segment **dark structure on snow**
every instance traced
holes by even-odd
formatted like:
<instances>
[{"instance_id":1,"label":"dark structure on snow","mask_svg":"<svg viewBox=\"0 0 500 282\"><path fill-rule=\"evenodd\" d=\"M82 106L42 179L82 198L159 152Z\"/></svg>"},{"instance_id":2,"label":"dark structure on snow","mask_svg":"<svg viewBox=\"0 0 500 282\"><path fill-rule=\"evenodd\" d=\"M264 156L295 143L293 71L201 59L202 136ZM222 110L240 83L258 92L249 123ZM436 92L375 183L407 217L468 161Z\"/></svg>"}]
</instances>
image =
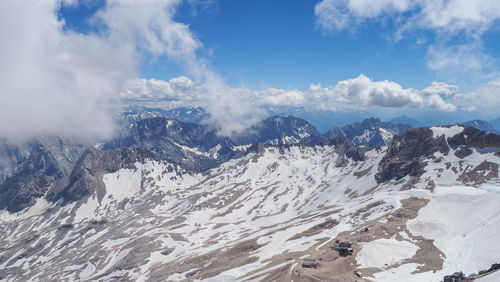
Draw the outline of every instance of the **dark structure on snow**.
<instances>
[{"instance_id":1,"label":"dark structure on snow","mask_svg":"<svg viewBox=\"0 0 500 282\"><path fill-rule=\"evenodd\" d=\"M351 255L353 254L352 243L353 245L352 241L344 242L340 242L338 239L335 243L335 245L330 248L333 250L338 251L341 256L346 256Z\"/></svg>"}]
</instances>

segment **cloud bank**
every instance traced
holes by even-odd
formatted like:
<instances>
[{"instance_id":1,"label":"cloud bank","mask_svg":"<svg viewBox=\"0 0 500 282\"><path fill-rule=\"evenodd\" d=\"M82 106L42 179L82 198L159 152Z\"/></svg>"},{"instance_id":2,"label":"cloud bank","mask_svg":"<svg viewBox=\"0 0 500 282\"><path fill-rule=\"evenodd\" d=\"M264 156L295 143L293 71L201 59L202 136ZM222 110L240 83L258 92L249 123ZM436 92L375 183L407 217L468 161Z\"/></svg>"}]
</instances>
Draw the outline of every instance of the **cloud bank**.
<instances>
[{"instance_id":1,"label":"cloud bank","mask_svg":"<svg viewBox=\"0 0 500 282\"><path fill-rule=\"evenodd\" d=\"M107 136L113 129L113 123L109 113L113 98L112 93L129 77L134 74L133 46L116 42L94 35L84 35L63 31L63 23L57 19L56 12L62 3L58 1L23 1L7 0L0 3L0 36L2 43L0 47L0 60L2 64L0 68L0 137L13 137L24 138L42 134L51 134L75 136Z\"/></svg>"},{"instance_id":2,"label":"cloud bank","mask_svg":"<svg viewBox=\"0 0 500 282\"><path fill-rule=\"evenodd\" d=\"M404 88L396 82L386 81L374 81L362 74L355 78L339 81L335 86L323 87L318 84L313 84L307 89L303 91L296 89L280 89L272 88L256 91L245 88L230 88L225 91L235 93L230 96L242 98L231 102L226 110L230 112L234 108L239 111L249 109L262 115L262 108L266 106L306 106L320 110L330 110L363 109L375 107L390 108L415 108L428 109L436 111L454 111L458 108L448 101L458 93L458 87L441 82L434 82L428 87L422 90ZM125 88L121 93L122 99L138 101L168 101L170 105L181 106L197 106L210 107L210 100L206 100L203 94L210 91L205 88L207 84L198 84L186 77L180 77L165 81L136 79L127 84L130 88ZM176 82L181 82L184 87L176 87Z\"/></svg>"}]
</instances>

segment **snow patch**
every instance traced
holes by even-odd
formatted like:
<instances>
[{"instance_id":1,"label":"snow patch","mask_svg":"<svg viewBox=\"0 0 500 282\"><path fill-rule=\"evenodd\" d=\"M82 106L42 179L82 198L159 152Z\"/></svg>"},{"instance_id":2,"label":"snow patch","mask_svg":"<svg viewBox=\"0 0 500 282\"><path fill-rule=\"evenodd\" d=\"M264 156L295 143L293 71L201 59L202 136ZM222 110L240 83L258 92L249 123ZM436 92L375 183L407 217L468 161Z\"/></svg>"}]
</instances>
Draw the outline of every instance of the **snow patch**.
<instances>
[{"instance_id":1,"label":"snow patch","mask_svg":"<svg viewBox=\"0 0 500 282\"><path fill-rule=\"evenodd\" d=\"M141 186L142 176L142 172L138 169L121 169L116 172L108 174L103 175L103 180L105 184L106 188L106 198L110 195L119 202L120 202L126 198L130 198L137 193L140 192Z\"/></svg>"},{"instance_id":2,"label":"snow patch","mask_svg":"<svg viewBox=\"0 0 500 282\"><path fill-rule=\"evenodd\" d=\"M464 127L456 125L449 127L431 127L430 129L432 130L433 134L433 138L437 138L443 135L447 138L452 137L458 134L463 132L464 128Z\"/></svg>"},{"instance_id":3,"label":"snow patch","mask_svg":"<svg viewBox=\"0 0 500 282\"><path fill-rule=\"evenodd\" d=\"M500 201L500 195L494 189L488 189L465 187L450 187L436 186L435 191L436 196L431 198L429 204L420 210L416 218L407 222L408 230L414 235L421 235L426 238L434 240L434 245L440 249L446 256L442 273L453 273L458 270L468 273L476 272L480 270L489 268L492 263L498 261L498 253L500 253L500 236L498 236L498 226L500 226L500 209L498 205Z\"/></svg>"},{"instance_id":4,"label":"snow patch","mask_svg":"<svg viewBox=\"0 0 500 282\"><path fill-rule=\"evenodd\" d=\"M361 268L375 267L380 268L387 266L394 265L405 259L413 257L419 248L415 245L407 241L399 241L393 238L390 239L382 238L366 243L360 243L361 250L356 257L356 259L361 266Z\"/></svg>"}]
</instances>

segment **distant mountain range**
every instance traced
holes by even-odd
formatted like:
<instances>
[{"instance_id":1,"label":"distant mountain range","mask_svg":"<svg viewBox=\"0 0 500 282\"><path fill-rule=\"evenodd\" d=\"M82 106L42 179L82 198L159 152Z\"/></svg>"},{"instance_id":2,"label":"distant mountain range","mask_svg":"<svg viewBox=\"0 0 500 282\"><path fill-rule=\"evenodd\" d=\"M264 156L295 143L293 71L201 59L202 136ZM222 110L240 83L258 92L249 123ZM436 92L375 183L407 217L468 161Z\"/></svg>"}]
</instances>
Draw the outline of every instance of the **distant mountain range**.
<instances>
[{"instance_id":1,"label":"distant mountain range","mask_svg":"<svg viewBox=\"0 0 500 282\"><path fill-rule=\"evenodd\" d=\"M351 140L356 145L360 145L373 147L379 145L387 145L391 143L393 138L396 134L400 135L410 128L412 126L405 124L394 124L390 122L383 122L376 118L370 118L360 122L362 123L357 122L340 128L336 127L329 130L324 135L329 139L336 137L345 137Z\"/></svg>"},{"instance_id":2,"label":"distant mountain range","mask_svg":"<svg viewBox=\"0 0 500 282\"><path fill-rule=\"evenodd\" d=\"M193 108L182 107L166 110L159 108L152 108L141 106L131 105L126 107L121 111L119 113L118 119L122 121L127 124L145 119L159 117L164 117L176 119L176 120L189 123L199 123L208 117L208 114L203 107L191 107Z\"/></svg>"},{"instance_id":3,"label":"distant mountain range","mask_svg":"<svg viewBox=\"0 0 500 282\"><path fill-rule=\"evenodd\" d=\"M397 117L391 119L389 122L395 124L405 124L409 125L414 128L420 127L424 126L421 123L416 120L411 118L404 115Z\"/></svg>"},{"instance_id":4,"label":"distant mountain range","mask_svg":"<svg viewBox=\"0 0 500 282\"><path fill-rule=\"evenodd\" d=\"M499 134L500 132L495 128L493 126L490 122L482 120L472 120L462 123L462 124L471 126L481 130L497 134Z\"/></svg>"},{"instance_id":5,"label":"distant mountain range","mask_svg":"<svg viewBox=\"0 0 500 282\"><path fill-rule=\"evenodd\" d=\"M292 116L306 120L310 123L321 133L326 132L334 127L343 127L374 117L369 113L360 111L354 112L338 112L326 110L315 110L304 107L266 107L265 110L270 116ZM126 124L148 118L159 117L166 117L189 123L199 123L210 116L203 107L191 107L193 108L182 107L166 110L158 108L152 108L141 106L126 106L120 113L118 118ZM473 126L479 126L476 128L492 132L500 132L500 117L492 120L475 120L460 122L460 124L465 124ZM396 124L408 125L413 128L425 126L431 126L440 125L443 123L423 123L416 119L402 115L388 120L387 123Z\"/></svg>"},{"instance_id":6,"label":"distant mountain range","mask_svg":"<svg viewBox=\"0 0 500 282\"><path fill-rule=\"evenodd\" d=\"M6 207L10 210L15 211L34 204L33 197L44 193L54 182L69 175L77 161L87 149L94 147L106 151L111 151L121 148L139 149L146 148L159 159L168 160L179 165L184 169L199 172L215 167L229 160L243 156L257 143L275 145L290 145L299 143L309 145L334 143L343 144L347 141L356 146L374 147L378 145L390 145L396 135L400 136L413 126L406 124L396 124L392 122L384 122L374 117L340 127L334 127L322 134L310 123L303 119L291 116L285 117L274 116L265 119L240 134L231 136L220 136L209 126L187 121L201 121L208 114L201 108L180 108L167 111L142 107L131 107L122 112L121 119L126 125L118 137L102 142L84 142L56 137L42 137L16 143L0 140L0 199L0 209ZM499 133L488 122L479 120L462 123L488 132ZM406 121L415 124L410 118L402 117L392 121ZM42 190L30 190L34 186L38 187ZM166 118L167 114L177 118ZM6 199L10 199L8 208Z\"/></svg>"}]
</instances>

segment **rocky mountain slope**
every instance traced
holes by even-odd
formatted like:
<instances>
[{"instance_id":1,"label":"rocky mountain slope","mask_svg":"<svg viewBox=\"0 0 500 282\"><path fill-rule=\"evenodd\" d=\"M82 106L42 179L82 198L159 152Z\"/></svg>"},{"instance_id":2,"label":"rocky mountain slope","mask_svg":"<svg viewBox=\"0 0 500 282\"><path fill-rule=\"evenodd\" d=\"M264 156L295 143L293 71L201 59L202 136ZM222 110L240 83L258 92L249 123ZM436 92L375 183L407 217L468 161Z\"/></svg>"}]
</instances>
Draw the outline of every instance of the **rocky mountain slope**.
<instances>
[{"instance_id":1,"label":"rocky mountain slope","mask_svg":"<svg viewBox=\"0 0 500 282\"><path fill-rule=\"evenodd\" d=\"M499 134L500 132L491 125L488 121L482 120L472 120L462 123L462 124L474 127L480 130L481 130L497 134Z\"/></svg>"},{"instance_id":2,"label":"rocky mountain slope","mask_svg":"<svg viewBox=\"0 0 500 282\"><path fill-rule=\"evenodd\" d=\"M155 118L142 120L131 124L128 131L118 138L102 144L102 149L108 150L120 147L133 147L144 146L159 154L163 158L182 164L187 168L202 171L214 167L230 159L241 155L252 145L257 143L270 144L294 144L298 143L315 144L326 141L316 130L313 126L304 120L293 117L270 117L254 125L241 134L230 136L219 136L216 131L205 125L186 123L167 118Z\"/></svg>"},{"instance_id":3,"label":"rocky mountain slope","mask_svg":"<svg viewBox=\"0 0 500 282\"><path fill-rule=\"evenodd\" d=\"M256 124L241 134L228 137L218 135L216 131L207 126L182 122L169 118L158 117L141 120L130 124L118 138L98 144L98 147L107 151L119 148L147 148L159 157L180 165L185 169L200 172L216 166L232 158L242 156L250 146L257 143L272 144L293 144L297 143L316 144L325 141L312 125L303 120L292 117L271 117ZM67 138L49 137L41 137L21 142L8 142L4 139L0 145L0 209L6 209L12 213L34 205L36 198L45 194L54 181L63 177L67 178L72 168L85 150L94 146L92 142L80 143Z\"/></svg>"},{"instance_id":4,"label":"rocky mountain slope","mask_svg":"<svg viewBox=\"0 0 500 282\"><path fill-rule=\"evenodd\" d=\"M401 134L410 128L411 126L403 124L395 124L388 122L383 122L376 118L370 118L364 120L360 123L357 122L340 128L339 127L335 127L329 130L325 133L325 137L329 139L336 137L345 137L353 141L357 145L361 145L374 147L380 144L382 145L386 145L390 144L394 135Z\"/></svg>"},{"instance_id":5,"label":"rocky mountain slope","mask_svg":"<svg viewBox=\"0 0 500 282\"><path fill-rule=\"evenodd\" d=\"M254 280L307 281L315 280L354 281L360 277L373 281L439 281L445 275L458 271L468 274L484 269L499 261L500 185L498 166L500 162L500 137L466 126L452 126L411 129L393 140L390 145L377 148L357 147L348 139L336 137L329 144L257 145L249 147L246 153L201 173L167 159L151 149L134 146L103 151L94 148L85 152L67 177L61 178L36 200L36 204L20 212L0 212L0 256L0 279L44 281L53 280L201 280L214 281ZM330 248L336 240L354 241L353 256L341 257ZM301 267L303 257L314 257L321 263L317 269ZM144 142L155 132L146 130L135 137ZM204 132L193 129L187 144Z\"/></svg>"},{"instance_id":6,"label":"rocky mountain slope","mask_svg":"<svg viewBox=\"0 0 500 282\"><path fill-rule=\"evenodd\" d=\"M64 138L45 136L16 142L4 140L0 140L0 210L5 209L12 212L16 212L35 204L35 199L44 195L50 185L56 180L68 174L71 170L74 164L86 148L90 147L90 142L84 142L78 141L68 138Z\"/></svg>"}]
</instances>

